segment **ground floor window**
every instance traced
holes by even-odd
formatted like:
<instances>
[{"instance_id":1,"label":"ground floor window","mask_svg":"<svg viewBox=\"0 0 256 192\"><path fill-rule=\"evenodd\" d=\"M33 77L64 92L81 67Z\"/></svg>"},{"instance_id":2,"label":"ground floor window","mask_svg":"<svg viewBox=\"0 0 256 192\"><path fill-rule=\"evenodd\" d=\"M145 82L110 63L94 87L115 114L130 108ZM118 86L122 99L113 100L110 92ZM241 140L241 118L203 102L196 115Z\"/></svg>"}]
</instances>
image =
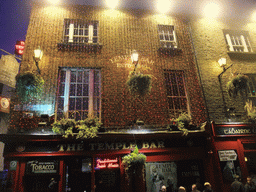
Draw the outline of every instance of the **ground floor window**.
<instances>
[{"instance_id":1,"label":"ground floor window","mask_svg":"<svg viewBox=\"0 0 256 192\"><path fill-rule=\"evenodd\" d=\"M176 190L180 187L178 186L183 186L188 190L186 191L191 191L191 187L193 184L197 184L198 188L202 187L204 185L202 185L204 181L203 173L203 169L201 160L187 160L189 161L165 162L154 162L146 163L146 184L147 192L159 192L162 186L164 185L167 187L167 191L178 191Z\"/></svg>"}]
</instances>

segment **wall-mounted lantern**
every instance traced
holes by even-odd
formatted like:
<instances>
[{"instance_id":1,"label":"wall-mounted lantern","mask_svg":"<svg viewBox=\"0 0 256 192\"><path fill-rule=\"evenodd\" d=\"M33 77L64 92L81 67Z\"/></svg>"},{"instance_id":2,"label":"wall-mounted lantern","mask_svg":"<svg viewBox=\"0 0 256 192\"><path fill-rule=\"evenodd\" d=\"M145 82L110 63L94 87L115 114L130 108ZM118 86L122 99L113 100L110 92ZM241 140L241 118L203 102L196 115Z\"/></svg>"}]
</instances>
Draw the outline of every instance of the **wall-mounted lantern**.
<instances>
[{"instance_id":1,"label":"wall-mounted lantern","mask_svg":"<svg viewBox=\"0 0 256 192\"><path fill-rule=\"evenodd\" d=\"M43 55L43 52L40 48L40 47L34 50L34 56L33 56L35 63L37 67L38 72L40 75L40 70L38 64L41 59Z\"/></svg>"},{"instance_id":2,"label":"wall-mounted lantern","mask_svg":"<svg viewBox=\"0 0 256 192\"><path fill-rule=\"evenodd\" d=\"M139 59L139 55L137 51L135 50L133 50L131 56L132 63L135 65L134 71L135 73L138 63Z\"/></svg>"}]
</instances>

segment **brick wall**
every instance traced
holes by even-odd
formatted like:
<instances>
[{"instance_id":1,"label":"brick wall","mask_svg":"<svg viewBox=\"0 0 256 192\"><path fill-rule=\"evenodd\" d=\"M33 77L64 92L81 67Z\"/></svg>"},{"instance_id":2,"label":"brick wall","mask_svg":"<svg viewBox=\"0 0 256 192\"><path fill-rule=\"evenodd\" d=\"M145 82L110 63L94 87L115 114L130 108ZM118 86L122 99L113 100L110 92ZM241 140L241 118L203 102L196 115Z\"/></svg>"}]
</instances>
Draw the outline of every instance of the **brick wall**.
<instances>
[{"instance_id":1,"label":"brick wall","mask_svg":"<svg viewBox=\"0 0 256 192\"><path fill-rule=\"evenodd\" d=\"M102 69L102 118L104 126L124 126L130 121L134 120L135 115L147 124L167 124L169 121L167 106L168 106L163 74L164 69L179 70L184 70L186 79L187 90L189 96L190 110L194 123L198 124L206 120L205 108L195 63L193 53L189 29L187 23L180 18L173 16L165 17L141 10L107 10L99 7L81 6L58 6L58 8L48 7L41 4L34 4L26 37L26 47L24 52L21 70L24 71L31 70L36 71L33 59L33 50L39 46L43 49L44 55L39 64L41 70L41 74L45 81L45 91L43 97L40 102L43 104L51 104L54 112L55 99L57 84L57 77L58 67L66 66L73 67L96 67ZM102 49L100 53L92 53L76 51L58 51L57 44L62 42L63 34L63 23L65 18L73 19L94 20L99 20L99 33ZM135 98L129 93L125 83L127 79L129 72L133 70L130 58L131 50L138 50L140 57L140 63L144 65L143 73L153 75L153 81L152 90L150 94L144 98ZM159 42L157 30L157 24L162 24L175 25L179 44L182 50L181 54L173 56L162 54L158 54Z\"/></svg>"},{"instance_id":2,"label":"brick wall","mask_svg":"<svg viewBox=\"0 0 256 192\"><path fill-rule=\"evenodd\" d=\"M256 73L255 61L251 60L252 61L241 59L235 59L229 56L227 52L228 50L223 31L223 29L242 30L248 31L251 39L252 46L256 43L255 28L255 23L252 23L248 20L231 19L223 18L214 19L204 18L195 18L191 19L191 23L192 37L195 48L196 53L200 72L202 81L202 85L205 93L207 106L209 114L211 120L218 122L225 121L229 121L225 117L225 113L219 80L218 79L218 75L224 71L218 64L218 60L221 56L227 58L227 66L233 64L233 66L226 71L222 76L222 87L224 95L224 98L227 104L227 108L235 108L236 115L245 115L244 104L244 100L240 97L235 98L237 99L232 99L228 96L226 87L226 83L230 80L233 74L237 72L242 74L249 73ZM243 117L241 118L234 121L242 121Z\"/></svg>"}]
</instances>

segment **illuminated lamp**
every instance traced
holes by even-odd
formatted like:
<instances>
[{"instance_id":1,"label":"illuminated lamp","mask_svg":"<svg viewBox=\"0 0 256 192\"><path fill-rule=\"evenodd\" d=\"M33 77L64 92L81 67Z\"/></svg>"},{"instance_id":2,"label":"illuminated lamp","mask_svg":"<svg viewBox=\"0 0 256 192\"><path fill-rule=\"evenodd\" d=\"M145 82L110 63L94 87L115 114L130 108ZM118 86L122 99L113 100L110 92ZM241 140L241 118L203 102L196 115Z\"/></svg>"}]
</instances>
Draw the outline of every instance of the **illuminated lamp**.
<instances>
[{"instance_id":1,"label":"illuminated lamp","mask_svg":"<svg viewBox=\"0 0 256 192\"><path fill-rule=\"evenodd\" d=\"M33 56L35 63L37 67L38 72L40 75L40 70L38 64L41 59L43 55L43 52L40 48L40 47L34 50L34 56Z\"/></svg>"},{"instance_id":2,"label":"illuminated lamp","mask_svg":"<svg viewBox=\"0 0 256 192\"><path fill-rule=\"evenodd\" d=\"M225 67L226 65L226 59L227 58L223 57L219 59L218 62L221 67Z\"/></svg>"},{"instance_id":3,"label":"illuminated lamp","mask_svg":"<svg viewBox=\"0 0 256 192\"><path fill-rule=\"evenodd\" d=\"M131 58L132 62L135 66L134 70L135 72L138 64L139 59L139 55L137 51L135 50L133 50L132 53Z\"/></svg>"}]
</instances>

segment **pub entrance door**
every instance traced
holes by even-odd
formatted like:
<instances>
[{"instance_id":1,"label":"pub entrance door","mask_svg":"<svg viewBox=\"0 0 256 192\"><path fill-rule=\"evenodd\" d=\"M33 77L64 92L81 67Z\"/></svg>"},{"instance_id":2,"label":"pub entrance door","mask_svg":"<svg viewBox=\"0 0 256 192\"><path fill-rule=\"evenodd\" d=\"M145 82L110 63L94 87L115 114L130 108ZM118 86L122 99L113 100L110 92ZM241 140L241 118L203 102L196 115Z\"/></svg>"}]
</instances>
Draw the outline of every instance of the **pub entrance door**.
<instances>
[{"instance_id":1,"label":"pub entrance door","mask_svg":"<svg viewBox=\"0 0 256 192\"><path fill-rule=\"evenodd\" d=\"M107 192L120 191L120 169L105 169L103 170L96 170L95 175L95 183L96 185L95 192L103 192L101 191Z\"/></svg>"}]
</instances>

